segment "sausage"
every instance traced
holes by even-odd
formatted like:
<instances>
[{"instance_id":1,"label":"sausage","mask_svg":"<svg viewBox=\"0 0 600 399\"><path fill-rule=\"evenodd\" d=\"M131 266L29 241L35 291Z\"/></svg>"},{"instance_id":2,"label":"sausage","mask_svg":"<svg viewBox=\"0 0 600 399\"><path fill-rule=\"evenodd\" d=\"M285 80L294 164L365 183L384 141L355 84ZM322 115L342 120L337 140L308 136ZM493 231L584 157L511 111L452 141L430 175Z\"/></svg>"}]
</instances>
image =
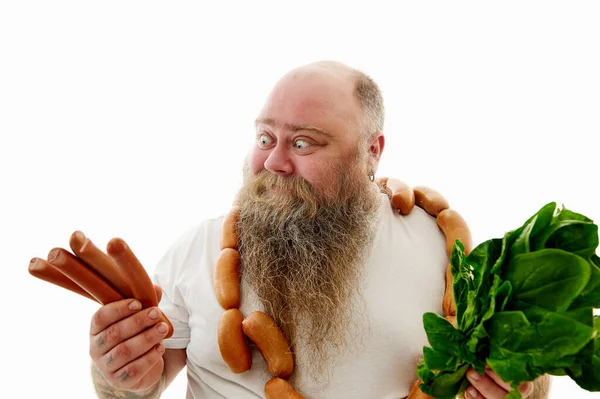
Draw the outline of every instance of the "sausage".
<instances>
[{"instance_id":1,"label":"sausage","mask_svg":"<svg viewBox=\"0 0 600 399\"><path fill-rule=\"evenodd\" d=\"M455 329L457 326L456 316L452 316L448 315L444 317Z\"/></svg>"},{"instance_id":2,"label":"sausage","mask_svg":"<svg viewBox=\"0 0 600 399\"><path fill-rule=\"evenodd\" d=\"M76 255L92 269L107 281L122 294L124 298L134 298L133 292L122 275L119 270L110 257L93 244L82 232L76 231L71 235L70 242L70 246L74 253Z\"/></svg>"},{"instance_id":3,"label":"sausage","mask_svg":"<svg viewBox=\"0 0 600 399\"><path fill-rule=\"evenodd\" d=\"M216 263L214 279L214 287L217 300L224 309L239 308L240 304L239 271L240 253L234 249L230 248L226 248L221 251Z\"/></svg>"},{"instance_id":4,"label":"sausage","mask_svg":"<svg viewBox=\"0 0 600 399\"><path fill-rule=\"evenodd\" d=\"M270 374L276 377L286 378L290 377L294 369L294 362L290 348L282 332L272 319L264 313L256 311L246 317L243 322L243 330L247 337L257 345L267 365L267 368Z\"/></svg>"},{"instance_id":5,"label":"sausage","mask_svg":"<svg viewBox=\"0 0 600 399\"><path fill-rule=\"evenodd\" d=\"M48 262L40 258L32 258L29 264L28 270L31 275L45 281L66 289L76 293L97 302L99 301L95 298L65 275L55 268L51 266Z\"/></svg>"},{"instance_id":6,"label":"sausage","mask_svg":"<svg viewBox=\"0 0 600 399\"><path fill-rule=\"evenodd\" d=\"M124 299L120 293L105 280L72 254L63 248L53 248L48 255L48 263L54 267L85 290L99 302L104 305L113 302Z\"/></svg>"},{"instance_id":7,"label":"sausage","mask_svg":"<svg viewBox=\"0 0 600 399\"><path fill-rule=\"evenodd\" d=\"M449 204L447 200L438 192L428 187L422 186L417 186L413 189L415 197L415 204L423 209L432 216L437 217L440 212L445 209L449 208Z\"/></svg>"},{"instance_id":8,"label":"sausage","mask_svg":"<svg viewBox=\"0 0 600 399\"><path fill-rule=\"evenodd\" d=\"M222 224L221 241L221 249L229 248L236 249L238 244L237 224L241 210L240 206L234 205L230 211L225 217Z\"/></svg>"},{"instance_id":9,"label":"sausage","mask_svg":"<svg viewBox=\"0 0 600 399\"><path fill-rule=\"evenodd\" d=\"M294 390L291 384L287 381L280 378L276 377L269 380L265 385L265 393L266 399L304 399L306 398Z\"/></svg>"},{"instance_id":10,"label":"sausage","mask_svg":"<svg viewBox=\"0 0 600 399\"><path fill-rule=\"evenodd\" d=\"M443 297L443 301L442 305L444 314L448 316L456 316L456 308L453 289L453 278L451 270L451 264L448 264L446 271L446 284L445 291Z\"/></svg>"},{"instance_id":11,"label":"sausage","mask_svg":"<svg viewBox=\"0 0 600 399\"><path fill-rule=\"evenodd\" d=\"M232 372L238 374L250 370L252 363L252 356L242 328L243 316L239 309L227 309L222 315L219 321L218 328L218 342L220 351L223 359Z\"/></svg>"},{"instance_id":12,"label":"sausage","mask_svg":"<svg viewBox=\"0 0 600 399\"><path fill-rule=\"evenodd\" d=\"M410 213L413 208L415 204L415 195L413 189L407 184L397 179L391 178L386 181L386 190L389 190L388 193L391 192L391 202L393 207L399 210L401 214L406 215Z\"/></svg>"},{"instance_id":13,"label":"sausage","mask_svg":"<svg viewBox=\"0 0 600 399\"><path fill-rule=\"evenodd\" d=\"M115 263L124 279L130 287L134 297L142 303L142 308L158 306L158 301L153 284L145 269L123 239L117 238L112 238L107 245L107 251L108 255ZM164 339L171 337L173 333L173 326L166 316L161 311L160 321L166 323L169 329Z\"/></svg>"},{"instance_id":14,"label":"sausage","mask_svg":"<svg viewBox=\"0 0 600 399\"><path fill-rule=\"evenodd\" d=\"M419 385L423 382L420 380L416 380L418 381L413 382L410 392L406 399L434 399L434 398L426 394L419 389Z\"/></svg>"},{"instance_id":15,"label":"sausage","mask_svg":"<svg viewBox=\"0 0 600 399\"><path fill-rule=\"evenodd\" d=\"M436 221L438 226L442 231L446 237L447 247L447 253L450 258L456 238L460 240L464 247L464 253L468 256L471 251L473 246L471 233L465 221L459 213L452 209L445 209L438 214Z\"/></svg>"}]
</instances>

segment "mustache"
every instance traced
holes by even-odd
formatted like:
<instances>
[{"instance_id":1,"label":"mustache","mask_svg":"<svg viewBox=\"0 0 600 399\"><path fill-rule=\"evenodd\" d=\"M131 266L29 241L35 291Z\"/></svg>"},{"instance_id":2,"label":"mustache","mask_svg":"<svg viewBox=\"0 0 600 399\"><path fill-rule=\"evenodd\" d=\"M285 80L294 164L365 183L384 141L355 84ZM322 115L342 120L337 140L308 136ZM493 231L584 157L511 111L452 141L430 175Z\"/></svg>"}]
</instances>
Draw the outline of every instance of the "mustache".
<instances>
[{"instance_id":1,"label":"mustache","mask_svg":"<svg viewBox=\"0 0 600 399\"><path fill-rule=\"evenodd\" d=\"M320 210L330 202L315 189L312 184L305 179L299 176L281 176L265 171L261 171L254 175L247 174L242 195L243 200L259 205L263 205L267 208L273 210L278 209L282 212L286 213L301 214L309 218L314 218Z\"/></svg>"},{"instance_id":2,"label":"mustache","mask_svg":"<svg viewBox=\"0 0 600 399\"><path fill-rule=\"evenodd\" d=\"M265 171L261 171L250 178L249 182L254 193L258 196L262 196L271 190L283 192L295 198L302 199L308 196L315 197L316 195L314 188L307 180L299 176L288 176L284 177Z\"/></svg>"}]
</instances>

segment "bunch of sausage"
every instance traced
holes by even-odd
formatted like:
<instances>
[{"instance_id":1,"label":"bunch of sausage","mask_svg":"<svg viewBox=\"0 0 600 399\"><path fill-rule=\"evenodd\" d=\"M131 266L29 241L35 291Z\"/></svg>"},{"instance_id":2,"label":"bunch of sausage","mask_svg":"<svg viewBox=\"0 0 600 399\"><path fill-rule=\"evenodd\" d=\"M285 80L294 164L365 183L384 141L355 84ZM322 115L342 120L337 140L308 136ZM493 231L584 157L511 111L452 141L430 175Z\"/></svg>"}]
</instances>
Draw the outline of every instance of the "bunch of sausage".
<instances>
[{"instance_id":1,"label":"bunch of sausage","mask_svg":"<svg viewBox=\"0 0 600 399\"><path fill-rule=\"evenodd\" d=\"M81 231L76 231L71 235L69 243L72 253L63 248L53 248L49 253L46 259L36 257L31 260L28 269L30 274L36 277L79 294L103 305L128 298L135 298L141 302L143 308L157 306L159 301L151 280L144 268L125 241L119 238L113 238L107 245L106 254L96 246ZM173 327L169 320L161 313L161 321L166 323L169 329L166 339L173 335Z\"/></svg>"}]
</instances>

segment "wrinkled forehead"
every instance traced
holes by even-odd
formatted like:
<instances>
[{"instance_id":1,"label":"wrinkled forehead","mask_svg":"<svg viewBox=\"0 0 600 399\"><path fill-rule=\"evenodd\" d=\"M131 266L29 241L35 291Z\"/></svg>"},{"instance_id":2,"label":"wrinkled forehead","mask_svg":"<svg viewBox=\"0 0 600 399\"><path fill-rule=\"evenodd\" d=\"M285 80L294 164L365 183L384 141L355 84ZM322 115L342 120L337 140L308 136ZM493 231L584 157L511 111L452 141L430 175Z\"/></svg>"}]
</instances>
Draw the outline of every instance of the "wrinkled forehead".
<instances>
[{"instance_id":1,"label":"wrinkled forehead","mask_svg":"<svg viewBox=\"0 0 600 399\"><path fill-rule=\"evenodd\" d=\"M359 131L360 110L354 95L355 77L349 73L317 67L305 67L289 72L274 86L260 114L258 119L271 119L282 124L307 124L319 127L331 132L347 135L354 131Z\"/></svg>"}]
</instances>

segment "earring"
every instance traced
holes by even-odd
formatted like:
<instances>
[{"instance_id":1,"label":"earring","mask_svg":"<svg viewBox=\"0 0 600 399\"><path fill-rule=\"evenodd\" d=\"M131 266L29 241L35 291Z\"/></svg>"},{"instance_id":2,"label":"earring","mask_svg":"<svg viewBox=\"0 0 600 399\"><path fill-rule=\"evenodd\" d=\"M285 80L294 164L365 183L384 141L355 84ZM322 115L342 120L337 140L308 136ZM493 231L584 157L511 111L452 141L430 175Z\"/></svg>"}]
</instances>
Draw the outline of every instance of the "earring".
<instances>
[{"instance_id":1,"label":"earring","mask_svg":"<svg viewBox=\"0 0 600 399\"><path fill-rule=\"evenodd\" d=\"M374 173L375 172L371 171L368 176L368 177L370 181L370 182L374 182L375 178Z\"/></svg>"}]
</instances>

